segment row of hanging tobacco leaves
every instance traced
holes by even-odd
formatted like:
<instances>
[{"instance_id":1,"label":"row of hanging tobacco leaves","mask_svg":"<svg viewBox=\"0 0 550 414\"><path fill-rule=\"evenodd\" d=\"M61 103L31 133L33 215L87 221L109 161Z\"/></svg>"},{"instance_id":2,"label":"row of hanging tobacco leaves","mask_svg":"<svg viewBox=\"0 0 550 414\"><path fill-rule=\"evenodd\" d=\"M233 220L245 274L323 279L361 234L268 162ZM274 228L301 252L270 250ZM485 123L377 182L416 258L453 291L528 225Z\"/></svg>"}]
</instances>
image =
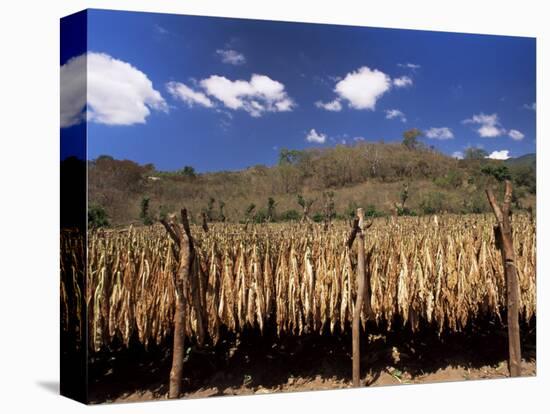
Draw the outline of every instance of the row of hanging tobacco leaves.
<instances>
[{"instance_id":1,"label":"row of hanging tobacco leaves","mask_svg":"<svg viewBox=\"0 0 550 414\"><path fill-rule=\"evenodd\" d=\"M345 246L350 227L345 222L334 222L326 232L322 225L293 223L256 225L245 230L240 224L211 224L209 233L192 225L196 251L190 279L184 286L186 309L185 328L187 336L202 342L210 338L214 343L218 340L222 326L236 333L248 325L262 330L268 321L276 324L278 332L299 333L343 330L352 319L355 297L356 242L352 251ZM422 319L440 332L462 330L471 318L487 316L498 320L505 306L505 286L501 256L494 244L493 219L490 215L446 216L377 218L365 237L367 285L362 322L369 320L385 324L389 330L396 320L416 331ZM171 242L163 227L156 225L115 231L98 230L89 233L86 293L90 349L97 351L117 340L127 345L133 336L146 346L152 342L160 343L172 331L175 289L172 275L177 265L172 253ZM536 312L536 225L526 215L513 216L514 240L520 291L520 317L530 320ZM69 307L67 296L62 294L62 317L68 329L71 318L81 317ZM82 272L68 271L62 281L62 288L78 286L74 279L82 276ZM80 260L76 252L67 256L62 268L73 269L71 262ZM62 245L78 250L80 244L62 235Z\"/></svg>"}]
</instances>

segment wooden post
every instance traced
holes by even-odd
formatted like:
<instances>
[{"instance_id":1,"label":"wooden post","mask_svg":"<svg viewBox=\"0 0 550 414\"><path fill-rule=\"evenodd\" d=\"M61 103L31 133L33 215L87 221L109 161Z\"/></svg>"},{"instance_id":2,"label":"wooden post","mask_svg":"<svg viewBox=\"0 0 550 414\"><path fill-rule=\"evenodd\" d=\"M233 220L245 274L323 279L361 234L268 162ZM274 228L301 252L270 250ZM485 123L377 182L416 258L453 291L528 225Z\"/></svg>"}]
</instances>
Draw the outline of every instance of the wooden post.
<instances>
[{"instance_id":1,"label":"wooden post","mask_svg":"<svg viewBox=\"0 0 550 414\"><path fill-rule=\"evenodd\" d=\"M363 302L365 286L365 259L364 236L364 212L362 208L358 208L357 213L358 223L357 227L358 243L358 247L357 282L357 289L356 300L352 324L352 369L353 387L360 387L360 319Z\"/></svg>"},{"instance_id":2,"label":"wooden post","mask_svg":"<svg viewBox=\"0 0 550 414\"><path fill-rule=\"evenodd\" d=\"M349 249L351 249L356 236L359 229L359 219L360 218L356 217L353 222L350 223L351 230L346 243Z\"/></svg>"},{"instance_id":3,"label":"wooden post","mask_svg":"<svg viewBox=\"0 0 550 414\"><path fill-rule=\"evenodd\" d=\"M208 232L209 230L207 222L207 216L205 212L202 212L202 227L205 232Z\"/></svg>"},{"instance_id":4,"label":"wooden post","mask_svg":"<svg viewBox=\"0 0 550 414\"><path fill-rule=\"evenodd\" d=\"M511 215L510 205L512 200L512 185L510 181L506 179L505 186L505 193L502 207L499 206L493 193L489 187L486 191L487 196L497 221L495 228L495 239L497 246L501 252L505 276L506 292L509 353L508 367L511 377L516 377L521 375L521 352L519 322L519 284L517 276L515 254L513 245L512 228L510 219Z\"/></svg>"},{"instance_id":5,"label":"wooden post","mask_svg":"<svg viewBox=\"0 0 550 414\"><path fill-rule=\"evenodd\" d=\"M181 214L184 230L183 231L172 214L168 221L160 220L173 241L173 252L178 263L177 270L173 277L176 295L176 306L174 316L174 331L172 363L169 380L169 398L179 398L181 393L184 351L184 340L185 336L184 325L185 312L184 283L189 280L191 268L191 263L193 255L193 243L190 234L187 213L186 209L182 209Z\"/></svg>"}]
</instances>

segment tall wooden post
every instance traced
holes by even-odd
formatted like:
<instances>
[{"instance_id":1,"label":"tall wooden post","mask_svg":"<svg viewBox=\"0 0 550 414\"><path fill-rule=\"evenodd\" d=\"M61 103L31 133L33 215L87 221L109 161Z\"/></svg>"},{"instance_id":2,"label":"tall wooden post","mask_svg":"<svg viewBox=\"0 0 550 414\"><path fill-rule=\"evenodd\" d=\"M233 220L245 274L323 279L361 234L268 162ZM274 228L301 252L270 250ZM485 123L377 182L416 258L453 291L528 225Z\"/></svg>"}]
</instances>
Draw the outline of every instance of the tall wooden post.
<instances>
[{"instance_id":1,"label":"tall wooden post","mask_svg":"<svg viewBox=\"0 0 550 414\"><path fill-rule=\"evenodd\" d=\"M178 262L177 270L173 277L176 295L176 303L174 317L174 336L173 341L172 364L169 381L169 398L179 398L181 394L184 352L184 340L185 336L184 325L185 312L184 283L189 280L191 269L191 265L193 254L193 242L190 234L188 218L186 209L181 209L181 215L184 231L176 221L175 216L171 215L168 221L164 220L161 221L173 241L173 253Z\"/></svg>"},{"instance_id":2,"label":"tall wooden post","mask_svg":"<svg viewBox=\"0 0 550 414\"><path fill-rule=\"evenodd\" d=\"M360 319L363 302L365 286L365 259L364 236L364 212L362 208L358 208L357 213L358 223L356 232L358 237L358 259L356 279L357 283L357 289L356 300L352 324L352 369L353 387L360 387Z\"/></svg>"},{"instance_id":3,"label":"tall wooden post","mask_svg":"<svg viewBox=\"0 0 550 414\"><path fill-rule=\"evenodd\" d=\"M205 232L208 232L209 230L207 222L207 216L205 212L202 212L202 227Z\"/></svg>"},{"instance_id":4,"label":"tall wooden post","mask_svg":"<svg viewBox=\"0 0 550 414\"><path fill-rule=\"evenodd\" d=\"M519 322L519 285L517 276L515 252L513 247L512 228L510 219L511 215L510 205L512 200L512 185L510 181L506 179L505 186L505 192L503 204L499 206L493 193L489 187L486 191L487 197L492 208L498 224L494 226L495 239L497 246L501 252L505 276L506 292L509 353L508 367L511 377L516 377L521 375L521 352Z\"/></svg>"}]
</instances>

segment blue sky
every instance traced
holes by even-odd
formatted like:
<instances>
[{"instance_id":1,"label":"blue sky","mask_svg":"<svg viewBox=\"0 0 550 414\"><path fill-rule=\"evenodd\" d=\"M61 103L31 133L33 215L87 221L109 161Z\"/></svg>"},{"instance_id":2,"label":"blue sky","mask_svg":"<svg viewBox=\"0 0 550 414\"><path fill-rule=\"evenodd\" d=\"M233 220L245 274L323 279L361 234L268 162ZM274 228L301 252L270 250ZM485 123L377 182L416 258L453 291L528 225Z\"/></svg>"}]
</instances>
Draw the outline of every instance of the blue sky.
<instances>
[{"instance_id":1,"label":"blue sky","mask_svg":"<svg viewBox=\"0 0 550 414\"><path fill-rule=\"evenodd\" d=\"M514 157L535 152L536 86L536 39L526 38L262 21L92 10L88 12L88 159L106 154L143 163L153 163L160 170L173 170L192 164L198 171L235 170L258 164L274 165L280 148L324 147L361 140L386 142L400 140L403 130L416 127L425 132L422 141L447 154L458 156L469 146L481 146L496 158ZM62 103L62 135L68 136L83 125L84 118L67 87L67 104ZM71 78L83 60L80 56L62 56L62 80Z\"/></svg>"}]
</instances>

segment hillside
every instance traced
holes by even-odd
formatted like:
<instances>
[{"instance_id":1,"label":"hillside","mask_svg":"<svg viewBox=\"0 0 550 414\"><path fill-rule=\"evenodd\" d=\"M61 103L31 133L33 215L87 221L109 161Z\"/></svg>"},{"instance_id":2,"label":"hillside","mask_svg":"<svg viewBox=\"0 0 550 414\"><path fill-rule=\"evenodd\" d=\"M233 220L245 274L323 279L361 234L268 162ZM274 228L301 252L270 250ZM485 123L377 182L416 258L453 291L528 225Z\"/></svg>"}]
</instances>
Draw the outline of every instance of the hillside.
<instances>
[{"instance_id":1,"label":"hillside","mask_svg":"<svg viewBox=\"0 0 550 414\"><path fill-rule=\"evenodd\" d=\"M533 154L526 154L519 157L514 158L510 158L504 161L504 164L508 166L521 167L536 168L536 154L532 153Z\"/></svg>"},{"instance_id":2,"label":"hillside","mask_svg":"<svg viewBox=\"0 0 550 414\"><path fill-rule=\"evenodd\" d=\"M178 171L158 172L152 164L140 165L130 160L117 160L105 155L88 163L89 204L91 208L106 214L108 222L115 225L142 221L146 216L155 221L160 215L177 210L184 205L190 210L192 218L197 222L203 212L212 220L243 221L247 219L253 221L299 219L304 211L299 202L300 195L304 204L311 204L308 216L319 221L328 211L335 218L345 218L360 205L371 215L394 214L397 208L400 213L418 215L442 212L465 213L483 212L488 210L484 189L503 177L512 178L515 185L516 209L534 205L535 188L533 158L528 156L505 162L481 159L458 160L427 148L411 150L400 144L360 142L353 145L339 145L332 148L304 150L281 150L278 164L270 167L259 165L235 172L196 173L190 165Z\"/></svg>"}]
</instances>

